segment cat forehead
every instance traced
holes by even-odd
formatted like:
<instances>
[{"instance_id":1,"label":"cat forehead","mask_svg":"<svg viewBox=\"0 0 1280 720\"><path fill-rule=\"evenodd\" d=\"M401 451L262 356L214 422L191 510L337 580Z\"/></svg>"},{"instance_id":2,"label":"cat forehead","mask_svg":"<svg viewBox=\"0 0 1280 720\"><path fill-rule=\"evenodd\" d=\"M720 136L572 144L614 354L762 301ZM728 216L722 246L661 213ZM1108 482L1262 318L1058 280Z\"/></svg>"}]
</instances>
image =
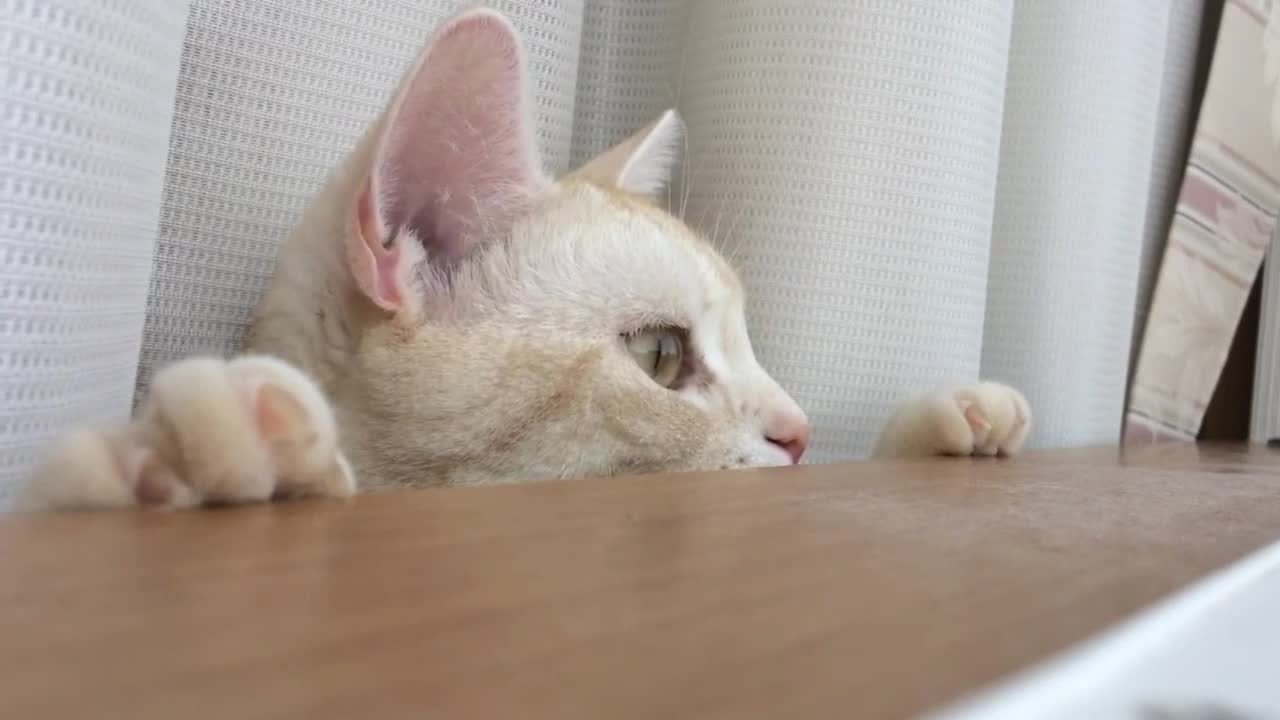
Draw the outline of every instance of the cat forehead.
<instances>
[{"instance_id":1,"label":"cat forehead","mask_svg":"<svg viewBox=\"0 0 1280 720\"><path fill-rule=\"evenodd\" d=\"M611 219L587 231L600 235L609 234L611 227L618 226L616 238L597 237L593 243L616 262L644 274L646 284L661 288L656 295L669 299L680 298L682 319L689 324L705 362L718 376L728 376L732 366L741 367L744 360L754 362L747 337L744 313L745 297L741 281L726 260L702 237L669 213L645 200L610 188L585 183L585 187L569 188L570 197L577 193L576 201L594 205L604 201L603 212Z\"/></svg>"},{"instance_id":2,"label":"cat forehead","mask_svg":"<svg viewBox=\"0 0 1280 720\"><path fill-rule=\"evenodd\" d=\"M646 201L583 181L558 182L512 227L508 242L497 243L461 268L452 281L453 310L457 319L480 316L504 324L537 329L553 327L559 332L592 335L606 329L618 332L652 323L673 323L690 327L731 327L744 306L742 287L735 273L710 245L678 219Z\"/></svg>"},{"instance_id":3,"label":"cat forehead","mask_svg":"<svg viewBox=\"0 0 1280 720\"><path fill-rule=\"evenodd\" d=\"M644 267L648 272L696 280L704 302L715 304L740 299L743 294L741 282L731 267L707 241L680 220L643 198L584 180L569 180L558 184L565 208L575 219L573 223L584 236L583 241L617 264L615 268Z\"/></svg>"}]
</instances>

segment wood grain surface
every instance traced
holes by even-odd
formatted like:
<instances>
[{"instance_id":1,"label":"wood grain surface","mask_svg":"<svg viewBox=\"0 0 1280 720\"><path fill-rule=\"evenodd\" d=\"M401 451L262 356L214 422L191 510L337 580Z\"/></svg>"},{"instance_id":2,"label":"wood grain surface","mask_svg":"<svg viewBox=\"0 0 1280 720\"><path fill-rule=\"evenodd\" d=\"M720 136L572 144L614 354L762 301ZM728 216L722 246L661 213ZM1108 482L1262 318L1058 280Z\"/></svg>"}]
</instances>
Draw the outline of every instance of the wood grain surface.
<instances>
[{"instance_id":1,"label":"wood grain surface","mask_svg":"<svg viewBox=\"0 0 1280 720\"><path fill-rule=\"evenodd\" d=\"M1280 537L1280 451L1167 446L1120 455L1114 450L1061 451L1003 460L865 464L403 492L357 498L200 512L89 514L0 518L0 718L357 718L897 718L938 706L1086 637L1225 563Z\"/></svg>"}]
</instances>

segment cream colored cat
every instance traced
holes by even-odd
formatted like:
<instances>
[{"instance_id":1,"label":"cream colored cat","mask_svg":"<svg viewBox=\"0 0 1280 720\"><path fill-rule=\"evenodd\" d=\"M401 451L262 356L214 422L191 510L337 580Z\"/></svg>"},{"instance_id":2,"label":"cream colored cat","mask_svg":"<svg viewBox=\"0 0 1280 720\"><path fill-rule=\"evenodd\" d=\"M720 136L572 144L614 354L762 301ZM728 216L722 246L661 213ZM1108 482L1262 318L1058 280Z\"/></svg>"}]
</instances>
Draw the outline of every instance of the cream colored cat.
<instances>
[{"instance_id":1,"label":"cream colored cat","mask_svg":"<svg viewBox=\"0 0 1280 720\"><path fill-rule=\"evenodd\" d=\"M648 200L664 188L684 129L672 112L558 182L543 176L532 132L523 50L509 22L490 10L472 10L447 21L411 68L387 110L321 190L281 250L275 277L256 314L246 355L230 361L196 357L159 371L137 416L125 425L74 431L57 446L18 500L24 508L185 507L210 502L248 502L298 494L349 495L361 487L507 482L659 471L783 465L800 461L810 430L802 410L757 363L747 334L742 285L707 242ZM935 391L905 404L888 423L877 446L877 456L1015 453L1028 432L1030 416L1023 396L1002 385L983 383Z\"/></svg>"}]
</instances>

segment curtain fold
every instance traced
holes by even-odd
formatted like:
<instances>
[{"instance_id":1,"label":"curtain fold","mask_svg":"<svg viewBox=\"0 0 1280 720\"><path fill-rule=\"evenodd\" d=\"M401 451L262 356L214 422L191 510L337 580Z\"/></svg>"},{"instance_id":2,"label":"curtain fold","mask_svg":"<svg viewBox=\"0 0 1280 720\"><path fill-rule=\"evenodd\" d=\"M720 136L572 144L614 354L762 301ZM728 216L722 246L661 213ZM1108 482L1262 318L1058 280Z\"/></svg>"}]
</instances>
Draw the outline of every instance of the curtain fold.
<instances>
[{"instance_id":1,"label":"curtain fold","mask_svg":"<svg viewBox=\"0 0 1280 720\"><path fill-rule=\"evenodd\" d=\"M982 375L1014 384L1025 392L1037 418L1030 445L1072 446L1113 443L1119 440L1153 156L1171 7L1168 3L1085 0L1068 3L1017 2L1009 62L1009 76L982 361Z\"/></svg>"},{"instance_id":2,"label":"curtain fold","mask_svg":"<svg viewBox=\"0 0 1280 720\"><path fill-rule=\"evenodd\" d=\"M1011 13L1009 1L967 2L942 12L928 3L876 0L777 3L759 1L694 4L681 102L690 131L687 219L713 236L740 271L749 291L748 322L761 360L810 414L815 428L813 461L865 456L889 410L906 392L947 379L976 377L978 371Z\"/></svg>"},{"instance_id":3,"label":"curtain fold","mask_svg":"<svg viewBox=\"0 0 1280 720\"><path fill-rule=\"evenodd\" d=\"M1250 423L1250 441L1261 443L1280 438L1280 232L1273 230L1267 260L1262 271L1262 296Z\"/></svg>"},{"instance_id":4,"label":"curtain fold","mask_svg":"<svg viewBox=\"0 0 1280 720\"><path fill-rule=\"evenodd\" d=\"M855 0L499 0L529 45L540 144L553 174L575 166L676 104L689 126L689 147L671 196L671 208L721 246L749 285L749 324L761 358L815 420L815 461L863 457L887 413L907 392L948 380L993 376L1025 388L1040 420L1032 444L1051 447L1117 440L1134 322L1162 241L1185 143L1191 74L1202 3ZM112 3L33 0L4 4L0 24L17 39L6 52L0 239L1 486L23 476L34 450L74 423L126 413L131 386L144 391L154 368L192 353L231 353L272 271L276 248L313 192L379 110L396 80L437 23L472 0L192 0L117 0Z\"/></svg>"},{"instance_id":5,"label":"curtain fold","mask_svg":"<svg viewBox=\"0 0 1280 720\"><path fill-rule=\"evenodd\" d=\"M1255 442L1266 442L1280 438L1280 222L1272 230L1265 262L1261 271L1262 293L1250 426L1250 439ZM1280 3L1272 3L1263 34L1266 67L1265 78L1271 89L1270 106L1271 135L1273 144L1280 144Z\"/></svg>"},{"instance_id":6,"label":"curtain fold","mask_svg":"<svg viewBox=\"0 0 1280 720\"><path fill-rule=\"evenodd\" d=\"M187 5L184 0L119 0L109 3L60 0L0 2L0 290L0 508L52 438L73 425L125 417L130 409L153 254Z\"/></svg>"}]
</instances>

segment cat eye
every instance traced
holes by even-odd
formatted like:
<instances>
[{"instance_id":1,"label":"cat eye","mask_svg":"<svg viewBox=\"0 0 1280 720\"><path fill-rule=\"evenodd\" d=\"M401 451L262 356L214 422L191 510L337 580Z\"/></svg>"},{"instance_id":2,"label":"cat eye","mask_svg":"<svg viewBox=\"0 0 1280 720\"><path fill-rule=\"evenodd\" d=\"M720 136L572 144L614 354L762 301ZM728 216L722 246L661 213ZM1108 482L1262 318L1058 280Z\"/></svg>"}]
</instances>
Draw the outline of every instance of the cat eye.
<instances>
[{"instance_id":1,"label":"cat eye","mask_svg":"<svg viewBox=\"0 0 1280 720\"><path fill-rule=\"evenodd\" d=\"M685 349L682 334L677 328L647 328L624 336L627 348L633 359L653 380L663 387L672 388L680 377L683 363Z\"/></svg>"}]
</instances>

